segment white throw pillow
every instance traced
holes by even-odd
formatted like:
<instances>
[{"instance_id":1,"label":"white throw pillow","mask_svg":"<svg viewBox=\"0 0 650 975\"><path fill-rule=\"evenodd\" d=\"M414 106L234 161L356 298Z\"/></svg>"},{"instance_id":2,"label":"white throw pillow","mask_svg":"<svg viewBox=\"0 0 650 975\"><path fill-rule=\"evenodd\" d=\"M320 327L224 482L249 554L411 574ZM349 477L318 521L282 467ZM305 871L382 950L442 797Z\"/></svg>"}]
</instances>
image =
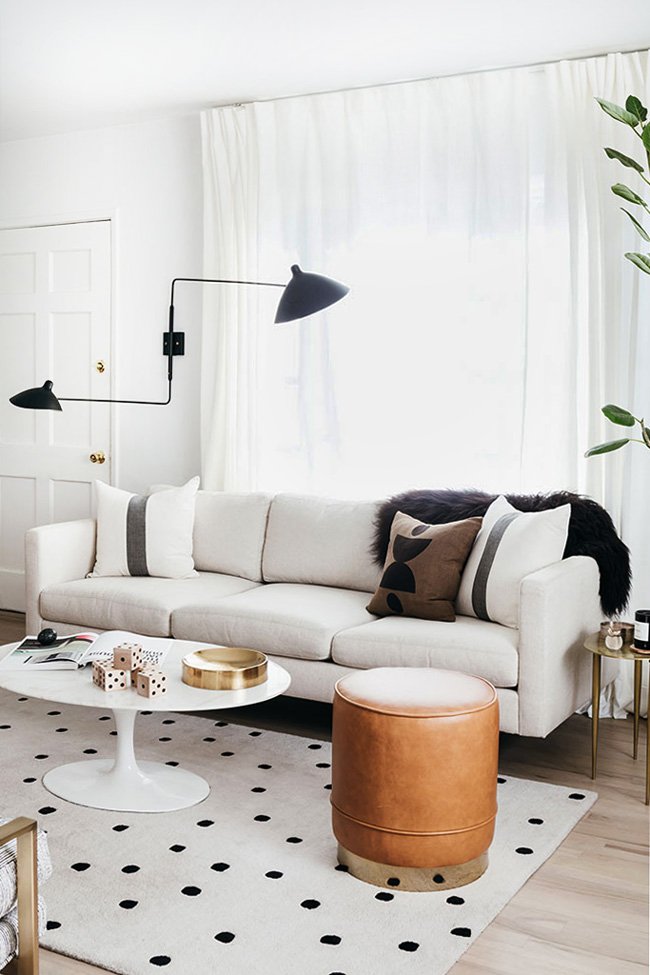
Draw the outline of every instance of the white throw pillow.
<instances>
[{"instance_id":1,"label":"white throw pillow","mask_svg":"<svg viewBox=\"0 0 650 975\"><path fill-rule=\"evenodd\" d=\"M162 490L150 496L140 496L111 486L99 481L95 482L97 505L97 547L96 562L91 577L106 576L152 576L177 579L195 576L192 551L195 499L200 477L195 477L181 487Z\"/></svg>"},{"instance_id":2,"label":"white throw pillow","mask_svg":"<svg viewBox=\"0 0 650 975\"><path fill-rule=\"evenodd\" d=\"M525 576L562 559L566 543L571 509L570 504L540 512L521 512L511 506L504 496L500 496L491 504L484 517L482 526L464 569L456 605L458 614L484 619L514 628L519 627L520 585Z\"/></svg>"}]
</instances>

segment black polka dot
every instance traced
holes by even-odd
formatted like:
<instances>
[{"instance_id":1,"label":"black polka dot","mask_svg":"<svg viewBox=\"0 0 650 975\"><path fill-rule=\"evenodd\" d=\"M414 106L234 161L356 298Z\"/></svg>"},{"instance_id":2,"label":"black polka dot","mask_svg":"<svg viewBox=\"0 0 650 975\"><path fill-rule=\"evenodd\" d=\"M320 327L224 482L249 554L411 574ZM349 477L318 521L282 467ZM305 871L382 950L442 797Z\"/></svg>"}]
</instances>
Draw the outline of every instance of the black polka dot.
<instances>
[{"instance_id":1,"label":"black polka dot","mask_svg":"<svg viewBox=\"0 0 650 975\"><path fill-rule=\"evenodd\" d=\"M461 905L465 903L465 899L456 895L452 895L446 899L446 903L454 905Z\"/></svg>"},{"instance_id":2,"label":"black polka dot","mask_svg":"<svg viewBox=\"0 0 650 975\"><path fill-rule=\"evenodd\" d=\"M56 716L61 714L62 713L58 710L52 710L54 711L47 712L48 716Z\"/></svg>"},{"instance_id":3,"label":"black polka dot","mask_svg":"<svg viewBox=\"0 0 650 975\"><path fill-rule=\"evenodd\" d=\"M135 900L131 900L127 899L119 902L119 906L124 909L130 910L136 907L139 902Z\"/></svg>"},{"instance_id":4,"label":"black polka dot","mask_svg":"<svg viewBox=\"0 0 650 975\"><path fill-rule=\"evenodd\" d=\"M308 748L312 750L319 750L323 747L322 746L321 744L314 743L308 745Z\"/></svg>"},{"instance_id":5,"label":"black polka dot","mask_svg":"<svg viewBox=\"0 0 650 975\"><path fill-rule=\"evenodd\" d=\"M89 869L91 865L86 862L78 862L71 865L72 869L78 872L84 872Z\"/></svg>"},{"instance_id":6,"label":"black polka dot","mask_svg":"<svg viewBox=\"0 0 650 975\"><path fill-rule=\"evenodd\" d=\"M295 836L291 836L285 839L287 843L296 844L303 842L302 838L300 838Z\"/></svg>"},{"instance_id":7,"label":"black polka dot","mask_svg":"<svg viewBox=\"0 0 650 975\"><path fill-rule=\"evenodd\" d=\"M392 887L396 887L400 885L400 879L396 877L391 877L387 879L387 885Z\"/></svg>"},{"instance_id":8,"label":"black polka dot","mask_svg":"<svg viewBox=\"0 0 650 975\"><path fill-rule=\"evenodd\" d=\"M38 754L34 756L36 760L44 760L50 757L46 754Z\"/></svg>"},{"instance_id":9,"label":"black polka dot","mask_svg":"<svg viewBox=\"0 0 650 975\"><path fill-rule=\"evenodd\" d=\"M501 784L505 783L507 781L506 779L502 777L498 777L497 780L498 783Z\"/></svg>"},{"instance_id":10,"label":"black polka dot","mask_svg":"<svg viewBox=\"0 0 650 975\"><path fill-rule=\"evenodd\" d=\"M520 848L516 848L516 853L523 855L528 855L533 854L534 851L531 848L527 847L518 847Z\"/></svg>"},{"instance_id":11,"label":"black polka dot","mask_svg":"<svg viewBox=\"0 0 650 975\"><path fill-rule=\"evenodd\" d=\"M324 790L330 791L332 788L332 784L330 783L323 786Z\"/></svg>"},{"instance_id":12,"label":"black polka dot","mask_svg":"<svg viewBox=\"0 0 650 975\"><path fill-rule=\"evenodd\" d=\"M335 868L336 871L348 873L349 872L349 868L347 865L343 864L337 864Z\"/></svg>"},{"instance_id":13,"label":"black polka dot","mask_svg":"<svg viewBox=\"0 0 650 975\"><path fill-rule=\"evenodd\" d=\"M56 812L56 808L51 806L45 806L39 809L39 814L44 815L48 815L53 813Z\"/></svg>"},{"instance_id":14,"label":"black polka dot","mask_svg":"<svg viewBox=\"0 0 650 975\"><path fill-rule=\"evenodd\" d=\"M253 787L250 792L257 793L262 793L266 792L266 788L262 787Z\"/></svg>"},{"instance_id":15,"label":"black polka dot","mask_svg":"<svg viewBox=\"0 0 650 975\"><path fill-rule=\"evenodd\" d=\"M268 764L262 764L258 765L258 768L261 769L267 770L272 768L272 766Z\"/></svg>"},{"instance_id":16,"label":"black polka dot","mask_svg":"<svg viewBox=\"0 0 650 975\"><path fill-rule=\"evenodd\" d=\"M83 752L85 754L97 754L97 749L91 748L87 748L89 749L84 749Z\"/></svg>"},{"instance_id":17,"label":"black polka dot","mask_svg":"<svg viewBox=\"0 0 650 975\"><path fill-rule=\"evenodd\" d=\"M175 845L170 846L169 850L176 853L179 853L185 850L187 848L183 845L177 844L173 844Z\"/></svg>"},{"instance_id":18,"label":"black polka dot","mask_svg":"<svg viewBox=\"0 0 650 975\"><path fill-rule=\"evenodd\" d=\"M145 710L140 712L140 714L144 716L149 716L153 713L149 710Z\"/></svg>"},{"instance_id":19,"label":"black polka dot","mask_svg":"<svg viewBox=\"0 0 650 975\"><path fill-rule=\"evenodd\" d=\"M205 742L213 742L217 740L214 737L208 736L201 739Z\"/></svg>"},{"instance_id":20,"label":"black polka dot","mask_svg":"<svg viewBox=\"0 0 650 975\"><path fill-rule=\"evenodd\" d=\"M258 737L262 735L262 732L260 731L253 731L249 732L249 734L250 737Z\"/></svg>"},{"instance_id":21,"label":"black polka dot","mask_svg":"<svg viewBox=\"0 0 650 975\"><path fill-rule=\"evenodd\" d=\"M224 757L231 757L235 754L231 751L223 751L225 752L221 752L221 756Z\"/></svg>"},{"instance_id":22,"label":"black polka dot","mask_svg":"<svg viewBox=\"0 0 650 975\"><path fill-rule=\"evenodd\" d=\"M138 872L141 868L137 865L133 864L129 864L122 868L122 872L129 874Z\"/></svg>"},{"instance_id":23,"label":"black polka dot","mask_svg":"<svg viewBox=\"0 0 650 975\"><path fill-rule=\"evenodd\" d=\"M445 882L445 880L444 876L438 873L433 876L433 882L437 884L441 884Z\"/></svg>"},{"instance_id":24,"label":"black polka dot","mask_svg":"<svg viewBox=\"0 0 650 975\"><path fill-rule=\"evenodd\" d=\"M114 730L110 732L110 736L117 736L117 732L118 731Z\"/></svg>"},{"instance_id":25,"label":"black polka dot","mask_svg":"<svg viewBox=\"0 0 650 975\"><path fill-rule=\"evenodd\" d=\"M308 910L313 910L321 906L319 901L312 899L307 899L302 901L300 906Z\"/></svg>"},{"instance_id":26,"label":"black polka dot","mask_svg":"<svg viewBox=\"0 0 650 975\"><path fill-rule=\"evenodd\" d=\"M254 821L259 822L266 822L270 821L270 816L262 814L261 814L254 817Z\"/></svg>"},{"instance_id":27,"label":"black polka dot","mask_svg":"<svg viewBox=\"0 0 650 975\"><path fill-rule=\"evenodd\" d=\"M0 727L1 730L7 730L11 728L11 725L7 724L2 724Z\"/></svg>"},{"instance_id":28,"label":"black polka dot","mask_svg":"<svg viewBox=\"0 0 650 975\"><path fill-rule=\"evenodd\" d=\"M57 733L64 733L68 731L68 728L62 727L55 729L56 734Z\"/></svg>"},{"instance_id":29,"label":"black polka dot","mask_svg":"<svg viewBox=\"0 0 650 975\"><path fill-rule=\"evenodd\" d=\"M129 827L128 825L124 824L117 824L112 827L112 830L118 832L122 832L128 829Z\"/></svg>"},{"instance_id":30,"label":"black polka dot","mask_svg":"<svg viewBox=\"0 0 650 975\"><path fill-rule=\"evenodd\" d=\"M380 891L375 895L375 899L386 902L394 900L394 894L387 891Z\"/></svg>"},{"instance_id":31,"label":"black polka dot","mask_svg":"<svg viewBox=\"0 0 650 975\"><path fill-rule=\"evenodd\" d=\"M38 780L34 777L28 777L24 779L23 778L23 782L28 784L36 782Z\"/></svg>"},{"instance_id":32,"label":"black polka dot","mask_svg":"<svg viewBox=\"0 0 650 975\"><path fill-rule=\"evenodd\" d=\"M419 944L414 942L408 941L404 941L399 944L399 949L408 952L414 952L418 950Z\"/></svg>"},{"instance_id":33,"label":"black polka dot","mask_svg":"<svg viewBox=\"0 0 650 975\"><path fill-rule=\"evenodd\" d=\"M321 763L317 763L316 766L318 768L329 768L331 767L330 763L327 763L323 762Z\"/></svg>"},{"instance_id":34,"label":"black polka dot","mask_svg":"<svg viewBox=\"0 0 650 975\"><path fill-rule=\"evenodd\" d=\"M205 820L201 820L197 822L197 826L204 828L210 827L210 826L214 825L214 821L207 819Z\"/></svg>"},{"instance_id":35,"label":"black polka dot","mask_svg":"<svg viewBox=\"0 0 650 975\"><path fill-rule=\"evenodd\" d=\"M230 865L224 862L216 862L211 865L211 870L218 872L223 872L229 869Z\"/></svg>"},{"instance_id":36,"label":"black polka dot","mask_svg":"<svg viewBox=\"0 0 650 975\"><path fill-rule=\"evenodd\" d=\"M176 761L168 761L164 763L166 764L165 765L172 767L178 767L179 763Z\"/></svg>"},{"instance_id":37,"label":"black polka dot","mask_svg":"<svg viewBox=\"0 0 650 975\"><path fill-rule=\"evenodd\" d=\"M20 697L16 700L18 700L18 702L25 702L29 700L27 697Z\"/></svg>"},{"instance_id":38,"label":"black polka dot","mask_svg":"<svg viewBox=\"0 0 650 975\"><path fill-rule=\"evenodd\" d=\"M273 871L269 871L264 875L268 878L273 879L278 879L282 877L283 873L279 871L271 870Z\"/></svg>"},{"instance_id":39,"label":"black polka dot","mask_svg":"<svg viewBox=\"0 0 650 975\"><path fill-rule=\"evenodd\" d=\"M531 818L527 820L529 824L538 825L544 824L544 820L540 818Z\"/></svg>"},{"instance_id":40,"label":"black polka dot","mask_svg":"<svg viewBox=\"0 0 650 975\"><path fill-rule=\"evenodd\" d=\"M330 945L340 945L342 938L336 935L325 935L320 938L320 943Z\"/></svg>"},{"instance_id":41,"label":"black polka dot","mask_svg":"<svg viewBox=\"0 0 650 975\"><path fill-rule=\"evenodd\" d=\"M53 920L48 920L46 925L47 931L56 930L61 927L61 923Z\"/></svg>"},{"instance_id":42,"label":"black polka dot","mask_svg":"<svg viewBox=\"0 0 650 975\"><path fill-rule=\"evenodd\" d=\"M110 720L110 716L108 715L103 715L98 718L99 721L106 721ZM140 712L143 714L146 712Z\"/></svg>"},{"instance_id":43,"label":"black polka dot","mask_svg":"<svg viewBox=\"0 0 650 975\"><path fill-rule=\"evenodd\" d=\"M451 929L451 934L461 937L470 938L472 933L470 928L464 927L458 927Z\"/></svg>"},{"instance_id":44,"label":"black polka dot","mask_svg":"<svg viewBox=\"0 0 650 975\"><path fill-rule=\"evenodd\" d=\"M171 957L164 955L156 955L149 959L150 964L159 967L165 967L171 963Z\"/></svg>"},{"instance_id":45,"label":"black polka dot","mask_svg":"<svg viewBox=\"0 0 650 975\"><path fill-rule=\"evenodd\" d=\"M235 935L231 932L223 931L215 935L215 940L219 941L220 943L229 944L235 939Z\"/></svg>"},{"instance_id":46,"label":"black polka dot","mask_svg":"<svg viewBox=\"0 0 650 975\"><path fill-rule=\"evenodd\" d=\"M163 725L168 725L173 724L175 723L175 719L164 719L162 722Z\"/></svg>"},{"instance_id":47,"label":"black polka dot","mask_svg":"<svg viewBox=\"0 0 650 975\"><path fill-rule=\"evenodd\" d=\"M569 799L574 800L583 800L585 797L585 795L580 793L571 793L568 797Z\"/></svg>"},{"instance_id":48,"label":"black polka dot","mask_svg":"<svg viewBox=\"0 0 650 975\"><path fill-rule=\"evenodd\" d=\"M186 896L193 897L199 896L202 892L201 888L194 886L190 885L185 887L181 889L181 893Z\"/></svg>"},{"instance_id":49,"label":"black polka dot","mask_svg":"<svg viewBox=\"0 0 650 975\"><path fill-rule=\"evenodd\" d=\"M215 722L215 727L227 727L228 725L228 723L223 721L217 721L219 722Z\"/></svg>"},{"instance_id":50,"label":"black polka dot","mask_svg":"<svg viewBox=\"0 0 650 975\"><path fill-rule=\"evenodd\" d=\"M165 736L164 736L157 739L161 742L168 742L172 740L171 737Z\"/></svg>"}]
</instances>

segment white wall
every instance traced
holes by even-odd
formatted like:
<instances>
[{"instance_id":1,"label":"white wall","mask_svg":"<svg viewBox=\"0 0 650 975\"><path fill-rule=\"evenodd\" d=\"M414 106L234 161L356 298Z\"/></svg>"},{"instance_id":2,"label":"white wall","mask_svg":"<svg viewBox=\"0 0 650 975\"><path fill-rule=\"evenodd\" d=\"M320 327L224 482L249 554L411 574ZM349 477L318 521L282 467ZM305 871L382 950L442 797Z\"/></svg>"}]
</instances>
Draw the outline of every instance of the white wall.
<instances>
[{"instance_id":1,"label":"white wall","mask_svg":"<svg viewBox=\"0 0 650 975\"><path fill-rule=\"evenodd\" d=\"M166 361L162 354L162 332L166 329L170 281L175 276L201 276L202 267L202 184L199 115L195 115L0 144L0 226L20 226L112 217L114 240L114 329L116 357L113 367L114 395L130 398L161 399L166 396ZM115 410L114 482L136 492L155 482L179 483L199 471L199 401L200 295L198 286L180 285L176 297L176 329L186 331L186 356L175 360L174 399L169 407L120 406Z\"/></svg>"}]
</instances>

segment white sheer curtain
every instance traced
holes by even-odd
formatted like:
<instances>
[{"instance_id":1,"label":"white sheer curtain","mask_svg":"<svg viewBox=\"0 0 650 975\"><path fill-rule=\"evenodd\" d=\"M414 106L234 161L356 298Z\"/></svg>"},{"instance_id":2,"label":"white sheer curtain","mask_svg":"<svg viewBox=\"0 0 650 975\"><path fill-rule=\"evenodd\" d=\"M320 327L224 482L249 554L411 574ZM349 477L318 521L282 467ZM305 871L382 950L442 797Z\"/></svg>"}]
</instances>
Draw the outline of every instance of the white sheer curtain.
<instances>
[{"instance_id":1,"label":"white sheer curtain","mask_svg":"<svg viewBox=\"0 0 650 975\"><path fill-rule=\"evenodd\" d=\"M204 112L205 276L285 281L292 262L349 282L351 295L319 317L280 327L271 326L277 294L271 289L213 289L204 322L203 418L204 486L225 489L303 490L335 495L380 497L409 487L476 486L495 491L569 489L585 491L607 505L633 551L639 603L650 598L650 541L646 511L650 466L641 449L584 461L584 449L610 435L599 408L610 400L650 414L648 317L650 284L621 255L640 244L607 187L625 176L601 151L605 144L625 149L627 130L603 115L594 96L621 103L630 92L648 100L648 54L644 53L266 102ZM646 314L638 312L645 287Z\"/></svg>"}]
</instances>

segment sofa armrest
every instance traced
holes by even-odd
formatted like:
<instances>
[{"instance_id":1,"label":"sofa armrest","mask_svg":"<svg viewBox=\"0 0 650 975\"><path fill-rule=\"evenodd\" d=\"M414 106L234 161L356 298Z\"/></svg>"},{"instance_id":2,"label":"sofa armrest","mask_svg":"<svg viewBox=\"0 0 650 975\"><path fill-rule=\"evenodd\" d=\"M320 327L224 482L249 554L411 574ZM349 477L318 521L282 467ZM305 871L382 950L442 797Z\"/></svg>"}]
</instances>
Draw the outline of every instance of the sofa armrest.
<instances>
[{"instance_id":1,"label":"sofa armrest","mask_svg":"<svg viewBox=\"0 0 650 975\"><path fill-rule=\"evenodd\" d=\"M519 663L519 734L543 738L581 706L590 699L591 656L582 646L588 634L598 630L602 616L599 595L599 570L596 562L591 557L575 556L546 567L525 577L521 583Z\"/></svg>"},{"instance_id":2,"label":"sofa armrest","mask_svg":"<svg viewBox=\"0 0 650 975\"><path fill-rule=\"evenodd\" d=\"M27 531L25 538L26 608L26 630L28 634L35 634L41 629L42 621L40 614L40 593L50 585L84 578L92 570L95 560L96 521L90 519L57 523L38 527Z\"/></svg>"}]
</instances>

